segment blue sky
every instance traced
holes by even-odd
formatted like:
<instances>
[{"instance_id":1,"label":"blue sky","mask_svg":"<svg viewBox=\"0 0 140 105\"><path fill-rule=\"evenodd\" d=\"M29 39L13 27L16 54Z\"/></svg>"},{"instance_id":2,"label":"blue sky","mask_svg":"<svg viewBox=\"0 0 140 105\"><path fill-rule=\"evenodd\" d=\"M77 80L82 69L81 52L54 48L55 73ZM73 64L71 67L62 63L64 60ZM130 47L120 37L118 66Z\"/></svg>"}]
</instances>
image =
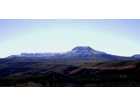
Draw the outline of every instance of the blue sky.
<instances>
[{"instance_id":1,"label":"blue sky","mask_svg":"<svg viewBox=\"0 0 140 105\"><path fill-rule=\"evenodd\" d=\"M70 50L74 47L79 46L89 46L93 48L94 49L106 52L112 54L127 56L130 56L134 54L139 54L140 52L140 47L139 43L140 39L140 20L2 20L1 18L0 23L0 57L5 57L10 55L19 54L23 52L62 52Z\"/></svg>"}]
</instances>

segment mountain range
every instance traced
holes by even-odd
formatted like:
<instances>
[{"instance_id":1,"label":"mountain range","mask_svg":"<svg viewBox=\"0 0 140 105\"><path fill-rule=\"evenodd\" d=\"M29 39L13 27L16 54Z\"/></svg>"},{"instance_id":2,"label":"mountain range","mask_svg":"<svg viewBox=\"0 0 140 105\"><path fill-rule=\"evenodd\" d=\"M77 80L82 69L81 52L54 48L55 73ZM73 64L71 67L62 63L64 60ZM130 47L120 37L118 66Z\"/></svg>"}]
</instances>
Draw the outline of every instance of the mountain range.
<instances>
[{"instance_id":1,"label":"mountain range","mask_svg":"<svg viewBox=\"0 0 140 105\"><path fill-rule=\"evenodd\" d=\"M63 53L23 53L19 55L13 55L3 59L0 59L0 86L22 86L27 87L27 86L31 87L35 86L36 87L40 86L43 87L67 87L65 86L72 87L70 86L79 87L87 87L92 86L90 87L105 86L140 86L140 55L138 54L131 57L125 57L121 56L113 55L100 51L95 50L90 47L86 47L80 46L74 48L70 51Z\"/></svg>"},{"instance_id":2,"label":"mountain range","mask_svg":"<svg viewBox=\"0 0 140 105\"><path fill-rule=\"evenodd\" d=\"M127 57L115 55L110 54L100 51L95 50L90 47L86 46L79 46L72 49L73 50L63 53L23 53L19 55L14 55L7 57L10 58L19 58L34 59L49 59L47 60L53 59L51 60L55 59L56 61L56 59L63 60L90 60L105 61L120 60L131 60L140 59L140 54L134 55L131 57Z\"/></svg>"}]
</instances>

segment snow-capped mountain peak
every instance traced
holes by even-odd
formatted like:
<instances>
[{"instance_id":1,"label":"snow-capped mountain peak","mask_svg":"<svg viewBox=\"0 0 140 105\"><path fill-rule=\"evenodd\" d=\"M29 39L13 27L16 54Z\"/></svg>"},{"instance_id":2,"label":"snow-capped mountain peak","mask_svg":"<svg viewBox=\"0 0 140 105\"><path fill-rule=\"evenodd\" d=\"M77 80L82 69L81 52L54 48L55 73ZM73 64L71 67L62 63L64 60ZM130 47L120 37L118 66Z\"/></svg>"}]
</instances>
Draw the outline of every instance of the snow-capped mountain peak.
<instances>
[{"instance_id":1,"label":"snow-capped mountain peak","mask_svg":"<svg viewBox=\"0 0 140 105\"><path fill-rule=\"evenodd\" d=\"M92 47L85 46L87 47L80 46L78 47L76 47L72 49L71 53L73 53L77 54L75 53L80 54L85 54L89 55L98 54L103 54L104 52L97 51L91 48Z\"/></svg>"}]
</instances>

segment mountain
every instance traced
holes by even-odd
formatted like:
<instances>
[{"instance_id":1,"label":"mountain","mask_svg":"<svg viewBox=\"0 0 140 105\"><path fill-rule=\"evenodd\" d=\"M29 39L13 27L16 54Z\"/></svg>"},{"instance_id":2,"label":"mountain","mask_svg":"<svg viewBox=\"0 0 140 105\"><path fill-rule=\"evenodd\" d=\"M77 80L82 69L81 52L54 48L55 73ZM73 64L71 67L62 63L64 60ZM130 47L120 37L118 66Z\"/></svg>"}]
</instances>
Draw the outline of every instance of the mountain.
<instances>
[{"instance_id":1,"label":"mountain","mask_svg":"<svg viewBox=\"0 0 140 105\"><path fill-rule=\"evenodd\" d=\"M76 47L72 49L71 53L78 54L92 55L95 54L106 54L103 52L97 51L93 49L92 48L87 46L88 47Z\"/></svg>"},{"instance_id":2,"label":"mountain","mask_svg":"<svg viewBox=\"0 0 140 105\"><path fill-rule=\"evenodd\" d=\"M70 58L84 59L88 60L86 59L92 60L90 59L97 60L104 60L102 61L107 60L116 60L127 59L125 58L129 59L127 57L123 57L114 55L108 54L107 53L95 50L90 47L86 46L88 47L84 47L80 46L81 47L76 47L72 49L73 50L65 54L67 56Z\"/></svg>"},{"instance_id":3,"label":"mountain","mask_svg":"<svg viewBox=\"0 0 140 105\"><path fill-rule=\"evenodd\" d=\"M73 50L63 53L23 53L19 55L16 55L8 57L9 58L18 58L22 59L20 58L25 59L41 59L54 60L52 59L59 60L74 60L72 61L77 60L90 60L103 61L118 60L130 60L133 58L127 57L118 56L114 55L108 54L107 53L95 50L90 47L86 46L79 46L72 49Z\"/></svg>"},{"instance_id":4,"label":"mountain","mask_svg":"<svg viewBox=\"0 0 140 105\"><path fill-rule=\"evenodd\" d=\"M66 54L70 56L78 57L82 57L89 58L87 57L91 58L89 57L95 57L95 55L106 54L103 52L97 51L93 49L90 47L76 47L72 49L73 50L67 53Z\"/></svg>"},{"instance_id":5,"label":"mountain","mask_svg":"<svg viewBox=\"0 0 140 105\"><path fill-rule=\"evenodd\" d=\"M20 87L27 86L31 87L36 86L34 87L40 86L49 87L49 86L53 87L62 86L62 87L69 86L86 86L84 87L95 86L140 86L140 60L135 58L137 58L140 56L126 57L125 57L113 55L103 52L92 49L91 47L80 46L74 48L70 51L63 53L23 53L19 55L15 55L2 59L0 59L0 86L22 86Z\"/></svg>"},{"instance_id":6,"label":"mountain","mask_svg":"<svg viewBox=\"0 0 140 105\"><path fill-rule=\"evenodd\" d=\"M136 59L140 59L140 54L137 54L133 56L132 57Z\"/></svg>"}]
</instances>

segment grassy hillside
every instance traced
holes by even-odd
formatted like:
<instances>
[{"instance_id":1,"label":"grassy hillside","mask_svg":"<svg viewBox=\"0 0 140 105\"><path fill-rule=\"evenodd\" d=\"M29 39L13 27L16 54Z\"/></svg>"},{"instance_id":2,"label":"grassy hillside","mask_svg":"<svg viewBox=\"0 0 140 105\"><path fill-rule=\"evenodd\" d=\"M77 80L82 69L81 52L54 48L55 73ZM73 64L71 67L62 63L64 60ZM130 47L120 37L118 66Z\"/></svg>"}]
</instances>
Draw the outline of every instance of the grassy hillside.
<instances>
[{"instance_id":1,"label":"grassy hillside","mask_svg":"<svg viewBox=\"0 0 140 105\"><path fill-rule=\"evenodd\" d=\"M65 61L58 62L60 61L34 61L36 62L30 61L17 61L5 60L1 60L0 63L0 86L49 86L53 87L60 86L64 87L69 86L120 86L140 86L140 61L117 61L109 62L87 61L63 62Z\"/></svg>"}]
</instances>

